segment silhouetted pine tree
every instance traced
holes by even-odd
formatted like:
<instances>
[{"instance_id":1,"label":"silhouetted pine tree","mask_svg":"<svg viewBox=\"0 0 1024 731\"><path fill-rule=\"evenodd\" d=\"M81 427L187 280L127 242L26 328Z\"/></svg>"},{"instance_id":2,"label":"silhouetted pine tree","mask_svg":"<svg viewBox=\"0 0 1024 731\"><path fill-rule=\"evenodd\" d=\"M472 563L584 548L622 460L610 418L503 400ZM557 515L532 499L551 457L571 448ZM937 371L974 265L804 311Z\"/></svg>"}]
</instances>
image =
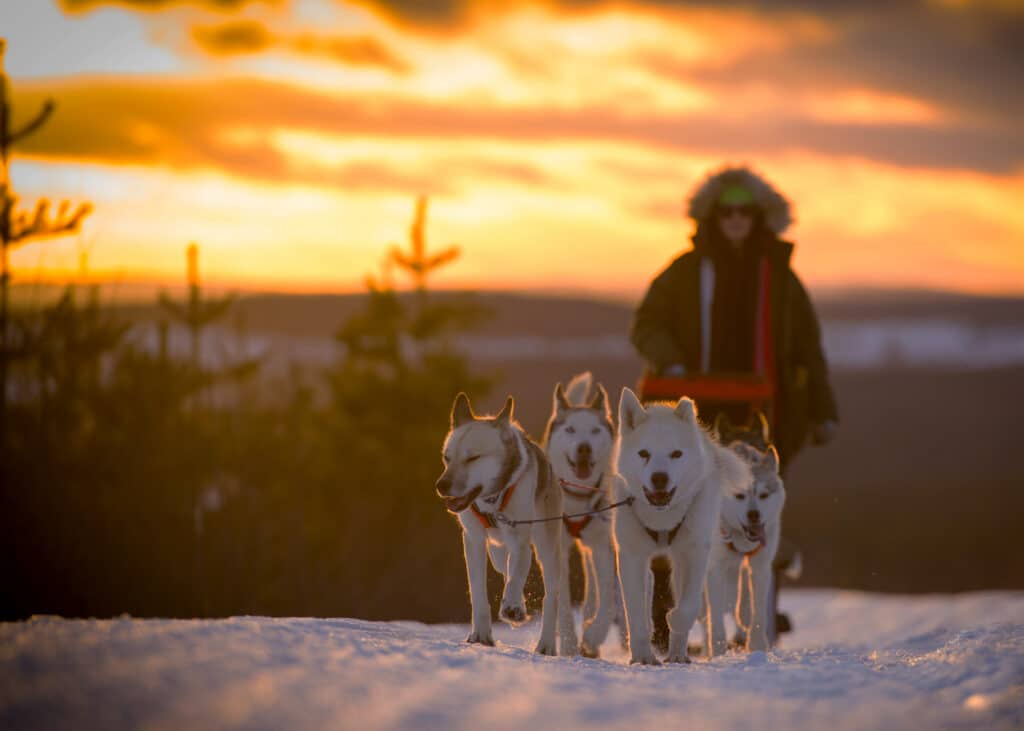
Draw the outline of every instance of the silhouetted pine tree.
<instances>
[{"instance_id":1,"label":"silhouetted pine tree","mask_svg":"<svg viewBox=\"0 0 1024 731\"><path fill-rule=\"evenodd\" d=\"M16 210L17 198L10 183L9 164L11 149L17 142L38 130L55 110L55 103L49 99L36 115L19 129L11 129L12 116L7 77L2 63L7 41L0 39L0 449L6 442L6 429L8 366L12 355L10 343L8 322L10 270L9 263L9 249L35 239L51 237L75 231L91 210L91 204L83 203L74 208L66 201L60 204L55 214L50 214L50 201L41 198L32 213Z\"/></svg>"}]
</instances>

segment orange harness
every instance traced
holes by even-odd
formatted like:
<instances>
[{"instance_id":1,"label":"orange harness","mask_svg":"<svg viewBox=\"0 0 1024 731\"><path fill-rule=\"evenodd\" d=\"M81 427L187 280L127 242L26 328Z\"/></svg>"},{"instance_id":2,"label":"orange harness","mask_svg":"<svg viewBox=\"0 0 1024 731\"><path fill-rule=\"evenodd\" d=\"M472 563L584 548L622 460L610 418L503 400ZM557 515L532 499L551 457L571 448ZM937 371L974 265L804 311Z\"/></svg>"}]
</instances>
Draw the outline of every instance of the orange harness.
<instances>
[{"instance_id":1,"label":"orange harness","mask_svg":"<svg viewBox=\"0 0 1024 731\"><path fill-rule=\"evenodd\" d=\"M471 510L486 530L492 528L497 527L498 523L491 512L484 513L477 509L475 502L470 505ZM503 511L507 506L516 488L518 483L514 483L507 487L499 505L498 512Z\"/></svg>"}]
</instances>

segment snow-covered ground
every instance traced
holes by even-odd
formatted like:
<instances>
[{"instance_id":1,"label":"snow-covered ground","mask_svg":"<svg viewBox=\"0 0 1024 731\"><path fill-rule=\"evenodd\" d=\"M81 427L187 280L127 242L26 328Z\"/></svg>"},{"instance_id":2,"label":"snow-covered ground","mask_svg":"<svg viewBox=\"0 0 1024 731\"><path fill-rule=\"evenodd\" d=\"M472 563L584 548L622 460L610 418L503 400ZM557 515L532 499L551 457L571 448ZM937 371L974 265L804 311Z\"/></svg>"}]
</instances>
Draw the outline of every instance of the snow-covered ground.
<instances>
[{"instance_id":1,"label":"snow-covered ground","mask_svg":"<svg viewBox=\"0 0 1024 731\"><path fill-rule=\"evenodd\" d=\"M517 629L498 627L496 649L464 644L466 626L336 619L235 618L224 620L66 620L47 616L0 626L0 729L523 729L623 728L692 729L1019 729L1024 727L1024 593L981 593L949 596L895 597L822 590L787 591L783 599L797 629L776 653L729 656L686 666L630 667L614 636L605 644L603 660L537 657L530 651L536 636L536 623Z\"/></svg>"}]
</instances>

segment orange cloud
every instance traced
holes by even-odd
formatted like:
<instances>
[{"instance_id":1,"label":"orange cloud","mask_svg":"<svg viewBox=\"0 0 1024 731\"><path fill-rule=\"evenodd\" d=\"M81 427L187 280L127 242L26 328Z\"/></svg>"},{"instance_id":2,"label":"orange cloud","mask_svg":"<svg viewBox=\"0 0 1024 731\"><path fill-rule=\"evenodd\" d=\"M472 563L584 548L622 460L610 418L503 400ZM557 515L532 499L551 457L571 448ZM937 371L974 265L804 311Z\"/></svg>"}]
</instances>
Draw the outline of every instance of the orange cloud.
<instances>
[{"instance_id":1,"label":"orange cloud","mask_svg":"<svg viewBox=\"0 0 1024 731\"><path fill-rule=\"evenodd\" d=\"M21 84L15 91L16 109L34 109L47 97L57 98L59 108L53 120L36 135L25 139L19 150L36 156L127 163L157 164L176 168L214 166L239 175L276 175L288 168L281 151L271 149L260 136L234 148L220 144L225 129L304 130L338 136L434 140L486 139L515 143L602 141L734 158L747 158L798 150L822 154L852 156L912 167L963 168L1010 174L1024 164L1024 153L1017 130L1002 132L966 125L875 124L833 123L780 115L767 126L761 118L725 120L716 112L667 114L605 105L563 109L528 106L515 107L468 101L435 102L395 95L332 95L313 92L286 84L252 80L143 80L126 78Z\"/></svg>"},{"instance_id":2,"label":"orange cloud","mask_svg":"<svg viewBox=\"0 0 1024 731\"><path fill-rule=\"evenodd\" d=\"M195 6L218 10L237 10L248 4L255 3L274 5L279 5L282 0L60 0L61 7L68 12L85 12L107 6L116 6L134 10L151 11L156 11L178 6Z\"/></svg>"},{"instance_id":3,"label":"orange cloud","mask_svg":"<svg viewBox=\"0 0 1024 731\"><path fill-rule=\"evenodd\" d=\"M330 59L346 65L380 67L398 74L408 73L411 69L409 64L375 38L365 35L321 35L310 33L303 33L291 35L275 33L258 21L239 20L219 24L193 27L191 36L199 46L212 55L220 56L259 53L274 49L285 49L298 54Z\"/></svg>"}]
</instances>

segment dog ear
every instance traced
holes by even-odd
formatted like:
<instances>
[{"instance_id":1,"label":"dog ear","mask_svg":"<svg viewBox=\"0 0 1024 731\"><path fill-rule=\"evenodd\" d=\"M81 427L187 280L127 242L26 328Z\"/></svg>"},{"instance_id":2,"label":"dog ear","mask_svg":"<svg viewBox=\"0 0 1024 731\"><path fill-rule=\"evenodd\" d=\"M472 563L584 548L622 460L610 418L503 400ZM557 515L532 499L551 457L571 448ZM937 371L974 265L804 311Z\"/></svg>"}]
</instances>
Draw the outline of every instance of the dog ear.
<instances>
[{"instance_id":1,"label":"dog ear","mask_svg":"<svg viewBox=\"0 0 1024 731\"><path fill-rule=\"evenodd\" d=\"M553 400L553 407L556 412L569 409L570 407L570 403L567 397L561 382L560 382L555 385Z\"/></svg>"},{"instance_id":2,"label":"dog ear","mask_svg":"<svg viewBox=\"0 0 1024 731\"><path fill-rule=\"evenodd\" d=\"M570 380L565 389L568 402L574 405L581 405L585 402L591 387L592 379L592 375L588 370L575 376Z\"/></svg>"},{"instance_id":3,"label":"dog ear","mask_svg":"<svg viewBox=\"0 0 1024 731\"><path fill-rule=\"evenodd\" d=\"M716 416L713 427L713 431L721 440L727 432L733 431L733 426L730 418L726 411L720 411Z\"/></svg>"},{"instance_id":4,"label":"dog ear","mask_svg":"<svg viewBox=\"0 0 1024 731\"><path fill-rule=\"evenodd\" d=\"M758 409L754 414L752 428L759 433L766 445L771 444L770 427L766 416L764 412Z\"/></svg>"},{"instance_id":5,"label":"dog ear","mask_svg":"<svg viewBox=\"0 0 1024 731\"><path fill-rule=\"evenodd\" d=\"M647 412L632 390L625 386L621 393L619 405L619 428L623 433L634 430L646 417Z\"/></svg>"},{"instance_id":6,"label":"dog ear","mask_svg":"<svg viewBox=\"0 0 1024 731\"><path fill-rule=\"evenodd\" d=\"M454 429L476 419L470 403L469 398L464 392L460 392L456 397L452 408L450 418L451 428Z\"/></svg>"},{"instance_id":7,"label":"dog ear","mask_svg":"<svg viewBox=\"0 0 1024 731\"><path fill-rule=\"evenodd\" d=\"M696 405L689 397L681 397L674 410L675 415L685 421L696 422L697 418L697 412Z\"/></svg>"},{"instance_id":8,"label":"dog ear","mask_svg":"<svg viewBox=\"0 0 1024 731\"><path fill-rule=\"evenodd\" d=\"M514 407L514 398L509 394L502 409L496 417L496 421L508 423L512 419Z\"/></svg>"},{"instance_id":9,"label":"dog ear","mask_svg":"<svg viewBox=\"0 0 1024 731\"><path fill-rule=\"evenodd\" d=\"M590 409L595 409L601 411L605 417L610 419L610 414L608 402L608 395L606 390L603 385L599 383L597 386L597 392L589 405Z\"/></svg>"},{"instance_id":10,"label":"dog ear","mask_svg":"<svg viewBox=\"0 0 1024 731\"><path fill-rule=\"evenodd\" d=\"M779 466L779 455L774 445L770 445L762 461L762 464L774 472L778 472Z\"/></svg>"}]
</instances>

